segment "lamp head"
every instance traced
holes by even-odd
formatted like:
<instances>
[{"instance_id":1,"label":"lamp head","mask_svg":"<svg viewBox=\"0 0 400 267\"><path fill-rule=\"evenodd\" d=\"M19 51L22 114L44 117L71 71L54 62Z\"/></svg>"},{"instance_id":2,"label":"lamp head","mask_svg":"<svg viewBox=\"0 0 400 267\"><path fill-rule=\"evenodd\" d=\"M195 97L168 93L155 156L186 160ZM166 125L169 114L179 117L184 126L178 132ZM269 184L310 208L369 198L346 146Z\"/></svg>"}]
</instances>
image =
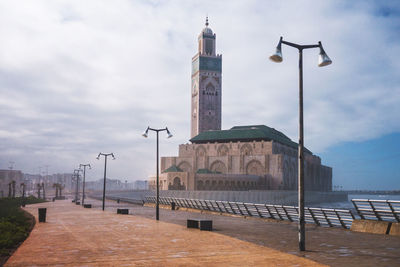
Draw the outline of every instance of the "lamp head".
<instances>
[{"instance_id":1,"label":"lamp head","mask_svg":"<svg viewBox=\"0 0 400 267\"><path fill-rule=\"evenodd\" d=\"M116 159L113 153L111 153L111 155L114 161Z\"/></svg>"},{"instance_id":2,"label":"lamp head","mask_svg":"<svg viewBox=\"0 0 400 267\"><path fill-rule=\"evenodd\" d=\"M148 137L149 126L144 133L141 135L146 138Z\"/></svg>"},{"instance_id":3,"label":"lamp head","mask_svg":"<svg viewBox=\"0 0 400 267\"><path fill-rule=\"evenodd\" d=\"M318 66L321 67L329 65L333 62L332 61L328 56L324 50L321 42L319 42L320 52L318 62Z\"/></svg>"},{"instance_id":4,"label":"lamp head","mask_svg":"<svg viewBox=\"0 0 400 267\"><path fill-rule=\"evenodd\" d=\"M167 134L168 134L167 138L169 138L173 137L173 136L170 131L169 131L167 127L166 128Z\"/></svg>"},{"instance_id":5,"label":"lamp head","mask_svg":"<svg viewBox=\"0 0 400 267\"><path fill-rule=\"evenodd\" d=\"M282 62L283 59L282 56L281 48L281 44L283 37L280 37L280 40L276 48L276 50L274 54L269 57L271 61L278 63Z\"/></svg>"}]
</instances>

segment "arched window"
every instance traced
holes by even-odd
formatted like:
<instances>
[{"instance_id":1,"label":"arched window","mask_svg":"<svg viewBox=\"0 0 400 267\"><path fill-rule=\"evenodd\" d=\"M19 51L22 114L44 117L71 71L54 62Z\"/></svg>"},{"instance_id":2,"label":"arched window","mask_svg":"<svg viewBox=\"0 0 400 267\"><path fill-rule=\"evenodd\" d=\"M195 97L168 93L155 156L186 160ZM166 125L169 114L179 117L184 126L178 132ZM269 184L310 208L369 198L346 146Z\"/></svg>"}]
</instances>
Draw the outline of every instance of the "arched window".
<instances>
[{"instance_id":1,"label":"arched window","mask_svg":"<svg viewBox=\"0 0 400 267\"><path fill-rule=\"evenodd\" d=\"M264 173L262 164L257 160L251 160L247 165L246 170L246 174L256 175L260 176Z\"/></svg>"},{"instance_id":2,"label":"arched window","mask_svg":"<svg viewBox=\"0 0 400 267\"><path fill-rule=\"evenodd\" d=\"M196 155L197 157L201 157L205 156L206 152L205 148L202 146L200 146L196 148Z\"/></svg>"},{"instance_id":3,"label":"arched window","mask_svg":"<svg viewBox=\"0 0 400 267\"><path fill-rule=\"evenodd\" d=\"M214 172L221 173L225 173L227 172L225 164L221 161L218 160L218 161L213 162L210 167L210 170Z\"/></svg>"},{"instance_id":4,"label":"arched window","mask_svg":"<svg viewBox=\"0 0 400 267\"><path fill-rule=\"evenodd\" d=\"M179 162L178 168L184 171L185 172L191 172L191 168L192 169L190 164L188 162L184 161L180 163Z\"/></svg>"},{"instance_id":5,"label":"arched window","mask_svg":"<svg viewBox=\"0 0 400 267\"><path fill-rule=\"evenodd\" d=\"M240 149L240 155L248 156L253 154L253 150L251 146L248 144L244 144Z\"/></svg>"},{"instance_id":6,"label":"arched window","mask_svg":"<svg viewBox=\"0 0 400 267\"><path fill-rule=\"evenodd\" d=\"M229 150L227 146L223 144L224 145L220 145L218 148L218 156L227 156L229 151Z\"/></svg>"},{"instance_id":7,"label":"arched window","mask_svg":"<svg viewBox=\"0 0 400 267\"><path fill-rule=\"evenodd\" d=\"M215 91L215 87L210 83L209 82L206 86L206 91L209 93L211 93Z\"/></svg>"},{"instance_id":8,"label":"arched window","mask_svg":"<svg viewBox=\"0 0 400 267\"><path fill-rule=\"evenodd\" d=\"M213 53L213 40L211 39L205 39L205 51L207 55L212 55Z\"/></svg>"}]
</instances>

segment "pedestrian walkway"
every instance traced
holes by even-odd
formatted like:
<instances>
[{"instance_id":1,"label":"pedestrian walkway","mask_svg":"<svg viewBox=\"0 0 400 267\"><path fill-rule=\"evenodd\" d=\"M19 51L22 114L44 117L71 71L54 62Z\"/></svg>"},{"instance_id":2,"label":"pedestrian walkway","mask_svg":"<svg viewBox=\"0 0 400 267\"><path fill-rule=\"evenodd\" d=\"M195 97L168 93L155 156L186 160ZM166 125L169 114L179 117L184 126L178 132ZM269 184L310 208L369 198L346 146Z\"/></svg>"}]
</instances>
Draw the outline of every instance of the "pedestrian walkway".
<instances>
[{"instance_id":1,"label":"pedestrian walkway","mask_svg":"<svg viewBox=\"0 0 400 267\"><path fill-rule=\"evenodd\" d=\"M214 232L201 231L197 229L188 229L184 226L131 215L121 215L109 210L103 211L96 209L86 209L67 200L30 205L24 208L37 218L38 207L47 207L47 214L46 223L37 223L28 238L9 259L5 266L140 266L326 266L310 260L244 241Z\"/></svg>"}]
</instances>

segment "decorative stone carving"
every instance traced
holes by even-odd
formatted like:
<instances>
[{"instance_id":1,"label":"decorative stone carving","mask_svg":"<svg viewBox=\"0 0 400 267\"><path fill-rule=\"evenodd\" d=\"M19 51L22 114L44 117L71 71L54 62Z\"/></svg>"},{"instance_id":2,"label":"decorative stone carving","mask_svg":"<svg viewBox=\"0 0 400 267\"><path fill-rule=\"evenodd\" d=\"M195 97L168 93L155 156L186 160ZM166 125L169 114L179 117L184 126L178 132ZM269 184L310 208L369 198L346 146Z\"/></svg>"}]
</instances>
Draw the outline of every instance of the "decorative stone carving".
<instances>
[{"instance_id":1,"label":"decorative stone carving","mask_svg":"<svg viewBox=\"0 0 400 267\"><path fill-rule=\"evenodd\" d=\"M190 164L188 162L184 161L182 162L178 165L178 169L179 168L185 172L191 172L192 168Z\"/></svg>"},{"instance_id":2,"label":"decorative stone carving","mask_svg":"<svg viewBox=\"0 0 400 267\"><path fill-rule=\"evenodd\" d=\"M245 144L241 146L240 151L240 155L247 156L251 155L253 154L253 150L251 146L249 144Z\"/></svg>"},{"instance_id":3,"label":"decorative stone carving","mask_svg":"<svg viewBox=\"0 0 400 267\"><path fill-rule=\"evenodd\" d=\"M263 169L264 169L261 163L257 160L251 160L247 165L246 170L246 174L254 175L258 175L260 176L264 174Z\"/></svg>"},{"instance_id":4,"label":"decorative stone carving","mask_svg":"<svg viewBox=\"0 0 400 267\"><path fill-rule=\"evenodd\" d=\"M218 161L213 162L210 167L210 170L213 172L224 173L228 172L227 171L225 164L221 161L218 160Z\"/></svg>"},{"instance_id":5,"label":"decorative stone carving","mask_svg":"<svg viewBox=\"0 0 400 267\"><path fill-rule=\"evenodd\" d=\"M218 148L218 156L227 156L229 152L229 148L224 144L222 146L221 144Z\"/></svg>"}]
</instances>

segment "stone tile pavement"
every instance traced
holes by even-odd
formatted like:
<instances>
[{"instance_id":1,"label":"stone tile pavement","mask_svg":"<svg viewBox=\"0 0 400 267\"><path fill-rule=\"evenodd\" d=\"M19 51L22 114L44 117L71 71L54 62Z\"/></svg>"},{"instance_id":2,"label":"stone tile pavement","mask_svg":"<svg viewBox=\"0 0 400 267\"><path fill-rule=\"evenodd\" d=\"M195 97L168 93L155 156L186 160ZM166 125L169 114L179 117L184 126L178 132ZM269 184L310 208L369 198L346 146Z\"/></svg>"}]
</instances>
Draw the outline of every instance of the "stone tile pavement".
<instances>
[{"instance_id":1,"label":"stone tile pavement","mask_svg":"<svg viewBox=\"0 0 400 267\"><path fill-rule=\"evenodd\" d=\"M197 229L188 229L182 225L160 221L142 216L122 215L115 213L115 209L109 209L104 212L98 209L86 209L73 203L69 200L60 201L29 205L25 209L37 218L39 207L47 207L47 223L37 223L28 238L7 261L5 266L165 266L326 266L314 261L293 255L215 232L201 231ZM181 216L185 216L182 212Z\"/></svg>"}]
</instances>

